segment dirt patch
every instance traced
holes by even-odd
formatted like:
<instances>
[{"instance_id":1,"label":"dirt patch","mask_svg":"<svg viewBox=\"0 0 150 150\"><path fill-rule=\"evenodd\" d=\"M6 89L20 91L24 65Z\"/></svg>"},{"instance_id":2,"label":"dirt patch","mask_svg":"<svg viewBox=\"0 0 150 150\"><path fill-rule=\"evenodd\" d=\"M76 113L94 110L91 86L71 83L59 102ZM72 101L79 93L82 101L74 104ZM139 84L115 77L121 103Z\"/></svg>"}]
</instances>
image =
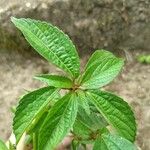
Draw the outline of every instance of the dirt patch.
<instances>
[{"instance_id":1,"label":"dirt patch","mask_svg":"<svg viewBox=\"0 0 150 150\"><path fill-rule=\"evenodd\" d=\"M58 68L57 70L42 59L33 55L16 53L16 51L9 51L11 52L1 50L0 69L0 94L1 92L0 101L0 137L4 139L8 138L11 132L12 114L10 110L11 106L17 103L20 95L23 94L25 89L33 89L42 86L38 81L33 80L33 75L40 73L54 72L60 73L60 70ZM150 137L149 139L150 131L150 65L144 65L139 63L135 61L136 56L140 53L148 53L148 51L144 52L145 51L134 51L129 53L132 55L133 61L127 63L122 73L115 81L105 88L118 94L124 98L125 100L129 102L135 112L137 120L138 128L137 138L136 142L142 150L146 150L150 149ZM87 60L88 56L82 57L82 68Z\"/></svg>"}]
</instances>

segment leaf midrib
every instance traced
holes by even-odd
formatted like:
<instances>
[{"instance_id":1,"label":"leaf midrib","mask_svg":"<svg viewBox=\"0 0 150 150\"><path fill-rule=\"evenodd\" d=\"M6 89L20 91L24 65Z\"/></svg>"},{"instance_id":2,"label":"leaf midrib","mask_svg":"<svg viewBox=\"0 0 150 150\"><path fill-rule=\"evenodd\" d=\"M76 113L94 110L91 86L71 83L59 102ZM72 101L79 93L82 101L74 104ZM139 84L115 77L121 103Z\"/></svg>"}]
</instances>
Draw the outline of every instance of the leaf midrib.
<instances>
[{"instance_id":1,"label":"leaf midrib","mask_svg":"<svg viewBox=\"0 0 150 150\"><path fill-rule=\"evenodd\" d=\"M64 62L60 59L59 58L54 52L49 49L49 47L47 47L43 41L44 40L39 39L33 32L32 30L32 33L29 29L28 31L28 27L30 27L29 23L28 25L23 25L18 22L20 26L22 26L24 29L25 32L25 30L31 34L40 42L44 45L46 49L47 49L52 53L53 53L54 56L57 57L57 58L69 72L71 75L72 76L74 76L74 74L72 74L72 73L68 67L67 67L65 63L62 63ZM38 26L36 26L37 25L33 22L36 27L40 30L41 34L46 38L46 42L48 43L47 38L43 33ZM45 56L44 55L40 53L44 58ZM55 65L59 67L59 66L55 64ZM22 33L25 34L24 32ZM52 63L54 64L53 61Z\"/></svg>"},{"instance_id":2,"label":"leaf midrib","mask_svg":"<svg viewBox=\"0 0 150 150\"><path fill-rule=\"evenodd\" d=\"M111 104L113 103L110 103L112 107L114 107L118 112L119 110L119 114L120 113L125 117L127 116L125 115L117 108L113 105ZM130 127L128 125L124 123L125 122L121 120L123 119L117 117L125 126L129 128ZM133 128L130 128L133 132L134 131ZM108 114L111 116L112 116L112 114ZM101 98L105 99L102 97L101 97ZM133 136L131 135L130 133L131 137ZM116 117L115 115L114 117ZM112 124L112 123L111 122L111 124ZM133 124L132 123L132 125L133 125Z\"/></svg>"},{"instance_id":3,"label":"leaf midrib","mask_svg":"<svg viewBox=\"0 0 150 150\"><path fill-rule=\"evenodd\" d=\"M116 62L114 63L114 61L118 60L116 58L110 58L112 61L111 63L114 63L113 65L109 66L110 67L104 70L104 71L100 71L100 73L98 74L98 75L96 75L94 73L90 75L90 78L89 79L84 80L83 85L82 86L86 85L86 84L89 84L89 82L91 82L92 78L97 78L100 77L100 75L105 74L109 71L110 68L112 68L112 66L115 67L116 65L118 65L117 63L118 63L118 62ZM104 68L104 66L106 66L108 63L110 63L110 62L106 62L106 64L104 65L101 69L102 70ZM99 66L95 70L94 72L97 72L97 70L99 70ZM103 61L108 59L107 58L106 59L103 59ZM120 65L121 61L119 62ZM91 68L92 66L90 67ZM101 74L99 75L99 74ZM95 63L96 64L96 63ZM118 70L118 69L117 69ZM114 70L113 70L114 71Z\"/></svg>"},{"instance_id":4,"label":"leaf midrib","mask_svg":"<svg viewBox=\"0 0 150 150\"><path fill-rule=\"evenodd\" d=\"M101 115L102 113L104 117L107 121L108 122L113 125L113 128L114 126L109 120L109 118L108 120L106 116L108 115L104 113L98 108L98 109L101 113ZM121 122L129 128L129 126L127 126L122 120ZM132 138L133 138L133 134L132 136L130 132L129 134L131 137ZM95 99L93 95L92 96L92 98ZM134 130L130 128L133 132L134 132ZM92 93L90 93L96 95L97 96L96 94ZM91 96L90 94L89 95ZM95 101L95 100L94 99L94 101ZM97 102L96 101L96 103L97 103ZM96 105L96 107L97 107L97 106ZM117 110L118 110L118 109L117 108Z\"/></svg>"},{"instance_id":5,"label":"leaf midrib","mask_svg":"<svg viewBox=\"0 0 150 150\"><path fill-rule=\"evenodd\" d=\"M130 114L125 115L123 111L123 114L122 111L116 107L113 103L112 104L110 100L111 107L112 105L118 112L119 110L119 114L120 112L124 117L129 116L132 114L128 115ZM104 99L101 95L100 97L105 100L105 97ZM132 124L130 121L131 124L129 125L132 125L132 127L133 127L133 122ZM132 128L132 131L134 131L134 129ZM123 101L122 98L121 100ZM131 120L130 117L129 119ZM123 122L121 119L120 120ZM128 107L128 109L129 109L129 108ZM111 115L111 114L110 113L110 115ZM128 125L128 127L129 127L129 126ZM131 128L130 127L130 129L131 129Z\"/></svg>"},{"instance_id":6,"label":"leaf midrib","mask_svg":"<svg viewBox=\"0 0 150 150\"><path fill-rule=\"evenodd\" d=\"M70 100L67 104L67 105L64 110L63 113L63 114L60 118L60 119L57 124L57 128L54 129L51 136L53 137L54 135L54 133L58 127L58 126L62 120L63 120L64 116L65 113L68 108L68 104L69 106L71 102L71 99L72 95L70 95ZM45 145L45 148L48 142L49 144L49 141L48 139ZM54 147L54 146L53 145L53 147Z\"/></svg>"},{"instance_id":7,"label":"leaf midrib","mask_svg":"<svg viewBox=\"0 0 150 150\"><path fill-rule=\"evenodd\" d=\"M44 108L46 108L43 106L47 106L45 105L49 103L49 100L46 102L46 100L44 104L43 102L43 104L38 110L38 111L32 118L28 123L28 126L23 130L22 135L21 133L19 138L22 136L25 131L27 131L27 133L30 128L31 126L32 128L32 122L33 122L35 118L37 119L39 119L40 117L36 118L36 115L37 116L41 116ZM58 89L54 91L48 98L49 99L52 99L54 96L58 91ZM19 142L17 139L17 144Z\"/></svg>"}]
</instances>

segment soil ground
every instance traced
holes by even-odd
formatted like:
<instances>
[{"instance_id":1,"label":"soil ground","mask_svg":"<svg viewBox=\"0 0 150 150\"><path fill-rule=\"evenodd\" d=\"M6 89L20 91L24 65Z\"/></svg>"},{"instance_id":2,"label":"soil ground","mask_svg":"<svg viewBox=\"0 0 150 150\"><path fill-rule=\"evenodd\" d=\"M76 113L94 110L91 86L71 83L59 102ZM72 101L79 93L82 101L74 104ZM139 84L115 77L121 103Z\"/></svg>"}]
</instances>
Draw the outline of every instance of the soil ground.
<instances>
[{"instance_id":1,"label":"soil ground","mask_svg":"<svg viewBox=\"0 0 150 150\"><path fill-rule=\"evenodd\" d=\"M27 54L20 54L19 52L7 51L0 50L0 94L1 92L0 99L0 137L6 140L10 135L12 126L11 126L13 114L10 112L11 107L16 105L18 101L20 95L24 93L25 89L30 90L38 87L42 85L40 82L33 80L33 76L36 74L45 73L51 72L49 73L58 73L61 71L58 69L54 69L54 67L49 64L39 57ZM146 150L150 149L150 65L141 64L137 62L135 58L139 54L147 54L149 51L140 51L136 50L129 53L132 58L132 62L127 62L120 76L112 82L109 86L105 87L107 90L112 91L118 94L126 100L132 107L135 113L137 119L138 129L137 138L136 142L142 150ZM82 66L87 62L88 54L82 58L82 63L81 61Z\"/></svg>"}]
</instances>

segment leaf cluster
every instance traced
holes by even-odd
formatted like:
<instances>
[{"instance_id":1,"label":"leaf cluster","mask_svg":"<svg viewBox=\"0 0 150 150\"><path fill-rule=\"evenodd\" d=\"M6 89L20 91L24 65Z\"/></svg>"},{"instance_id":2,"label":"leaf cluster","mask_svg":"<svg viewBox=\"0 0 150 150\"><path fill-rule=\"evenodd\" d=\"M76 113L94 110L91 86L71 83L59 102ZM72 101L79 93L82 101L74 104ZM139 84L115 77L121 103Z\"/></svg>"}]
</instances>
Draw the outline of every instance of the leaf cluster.
<instances>
[{"instance_id":1,"label":"leaf cluster","mask_svg":"<svg viewBox=\"0 0 150 150\"><path fill-rule=\"evenodd\" d=\"M94 150L135 150L136 148L133 143L136 135L136 125L133 112L128 104L123 99L112 93L105 91L99 89L111 82L119 73L124 63L122 59L118 58L108 51L102 50L96 50L89 59L82 73L80 70L80 60L75 47L69 37L56 27L48 23L35 20L20 18L22 19L12 18L12 21L15 25L23 34L25 38L35 50L49 62L55 65L64 71L64 76L56 75L44 74L36 76L35 79L39 80L47 84L45 87L36 90L28 93L21 98L17 107L13 121L13 131L16 137L16 145L19 141L24 133L32 137L33 145L35 150L54 150L58 145L69 133L72 134L73 139L72 144L72 149L78 149L81 145L92 144ZM66 91L64 95L59 94L61 89Z\"/></svg>"}]
</instances>

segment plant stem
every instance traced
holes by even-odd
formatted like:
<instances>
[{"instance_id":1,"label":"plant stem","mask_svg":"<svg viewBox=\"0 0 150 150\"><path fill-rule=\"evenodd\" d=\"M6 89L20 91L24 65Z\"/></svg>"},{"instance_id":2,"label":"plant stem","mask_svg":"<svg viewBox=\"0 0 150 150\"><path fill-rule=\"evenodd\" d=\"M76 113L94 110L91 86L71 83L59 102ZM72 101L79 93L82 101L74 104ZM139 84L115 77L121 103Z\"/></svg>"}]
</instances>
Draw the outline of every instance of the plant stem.
<instances>
[{"instance_id":1,"label":"plant stem","mask_svg":"<svg viewBox=\"0 0 150 150\"><path fill-rule=\"evenodd\" d=\"M33 150L37 150L37 144L38 146L37 139L37 135L34 131L33 136Z\"/></svg>"},{"instance_id":2,"label":"plant stem","mask_svg":"<svg viewBox=\"0 0 150 150\"><path fill-rule=\"evenodd\" d=\"M78 141L72 140L71 146L71 150L78 150L79 145Z\"/></svg>"}]
</instances>

